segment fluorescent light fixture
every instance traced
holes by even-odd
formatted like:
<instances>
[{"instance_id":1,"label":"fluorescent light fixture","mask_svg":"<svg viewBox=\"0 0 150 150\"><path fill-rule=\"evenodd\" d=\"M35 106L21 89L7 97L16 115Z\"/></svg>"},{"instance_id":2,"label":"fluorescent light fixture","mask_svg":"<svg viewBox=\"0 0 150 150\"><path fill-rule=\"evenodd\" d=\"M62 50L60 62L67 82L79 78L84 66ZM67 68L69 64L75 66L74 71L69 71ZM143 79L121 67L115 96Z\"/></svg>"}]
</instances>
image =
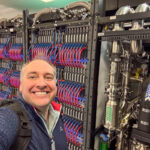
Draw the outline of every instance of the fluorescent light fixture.
<instances>
[{"instance_id":1,"label":"fluorescent light fixture","mask_svg":"<svg viewBox=\"0 0 150 150\"><path fill-rule=\"evenodd\" d=\"M55 0L42 0L40 1L47 2L51 2Z\"/></svg>"}]
</instances>

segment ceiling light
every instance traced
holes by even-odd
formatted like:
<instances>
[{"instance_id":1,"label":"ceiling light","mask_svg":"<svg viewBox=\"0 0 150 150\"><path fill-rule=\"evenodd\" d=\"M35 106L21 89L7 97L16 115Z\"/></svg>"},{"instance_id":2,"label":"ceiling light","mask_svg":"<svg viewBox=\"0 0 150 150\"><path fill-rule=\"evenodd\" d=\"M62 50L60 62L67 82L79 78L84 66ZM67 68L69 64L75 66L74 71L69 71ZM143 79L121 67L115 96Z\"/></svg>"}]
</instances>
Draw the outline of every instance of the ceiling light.
<instances>
[{"instance_id":1,"label":"ceiling light","mask_svg":"<svg viewBox=\"0 0 150 150\"><path fill-rule=\"evenodd\" d=\"M42 0L40 1L47 2L51 2L55 0Z\"/></svg>"}]
</instances>

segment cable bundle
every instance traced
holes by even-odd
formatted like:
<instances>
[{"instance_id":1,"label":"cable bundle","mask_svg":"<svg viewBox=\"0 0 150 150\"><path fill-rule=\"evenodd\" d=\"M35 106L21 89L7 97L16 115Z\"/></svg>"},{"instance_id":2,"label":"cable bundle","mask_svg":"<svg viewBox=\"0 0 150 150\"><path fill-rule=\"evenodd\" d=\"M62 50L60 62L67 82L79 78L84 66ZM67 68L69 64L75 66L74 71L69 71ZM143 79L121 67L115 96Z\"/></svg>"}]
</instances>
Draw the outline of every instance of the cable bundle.
<instances>
[{"instance_id":1,"label":"cable bundle","mask_svg":"<svg viewBox=\"0 0 150 150\"><path fill-rule=\"evenodd\" d=\"M58 58L57 60L59 49L61 48L62 44L56 44L56 45L52 47L50 53L49 54L50 62L55 65L59 65L60 64Z\"/></svg>"},{"instance_id":2,"label":"cable bundle","mask_svg":"<svg viewBox=\"0 0 150 150\"><path fill-rule=\"evenodd\" d=\"M5 57L3 53L3 52L5 48L5 44L0 44L0 58L2 59L6 58Z\"/></svg>"},{"instance_id":3,"label":"cable bundle","mask_svg":"<svg viewBox=\"0 0 150 150\"><path fill-rule=\"evenodd\" d=\"M82 108L84 107L85 101L84 95L85 89L84 89L82 84L79 83L62 81L58 81L58 86L57 95L58 101L66 103L77 107Z\"/></svg>"},{"instance_id":4,"label":"cable bundle","mask_svg":"<svg viewBox=\"0 0 150 150\"><path fill-rule=\"evenodd\" d=\"M10 40L11 40L11 36L8 36L7 41L6 39L6 43L2 44L0 44L0 58L4 59L7 58L8 58L8 53L7 53L11 45Z\"/></svg>"},{"instance_id":5,"label":"cable bundle","mask_svg":"<svg viewBox=\"0 0 150 150\"><path fill-rule=\"evenodd\" d=\"M6 84L4 85L8 85L8 83L7 78L9 80L7 76L8 72L8 69L6 68L0 68L0 82Z\"/></svg>"},{"instance_id":6,"label":"cable bundle","mask_svg":"<svg viewBox=\"0 0 150 150\"><path fill-rule=\"evenodd\" d=\"M9 70L6 68L0 68L0 82L6 85L9 85L14 87L19 88L20 82L20 72L14 72L10 70Z\"/></svg>"},{"instance_id":7,"label":"cable bundle","mask_svg":"<svg viewBox=\"0 0 150 150\"><path fill-rule=\"evenodd\" d=\"M3 83L4 77L4 73L7 72L8 69L4 68L0 68L0 82Z\"/></svg>"},{"instance_id":8,"label":"cable bundle","mask_svg":"<svg viewBox=\"0 0 150 150\"><path fill-rule=\"evenodd\" d=\"M63 119L65 131L67 138L68 141L75 144L76 146L80 146L83 142L83 138L82 129L83 127L81 122L67 116L63 115L62 117Z\"/></svg>"},{"instance_id":9,"label":"cable bundle","mask_svg":"<svg viewBox=\"0 0 150 150\"><path fill-rule=\"evenodd\" d=\"M22 55L23 49L23 44L13 44L9 47L11 48L8 50L8 55L9 59L14 60L23 61L23 53Z\"/></svg>"},{"instance_id":10,"label":"cable bundle","mask_svg":"<svg viewBox=\"0 0 150 150\"><path fill-rule=\"evenodd\" d=\"M9 98L10 93L5 91L0 91L0 100L4 100L8 98Z\"/></svg>"},{"instance_id":11,"label":"cable bundle","mask_svg":"<svg viewBox=\"0 0 150 150\"><path fill-rule=\"evenodd\" d=\"M10 85L13 87L19 88L20 82L20 72L13 72L10 77Z\"/></svg>"},{"instance_id":12,"label":"cable bundle","mask_svg":"<svg viewBox=\"0 0 150 150\"><path fill-rule=\"evenodd\" d=\"M50 56L51 63L55 64L56 65L69 66L74 67L78 67L85 68L85 66L87 63L87 51L86 44L82 43L65 43L63 44L57 44L51 51L49 56Z\"/></svg>"},{"instance_id":13,"label":"cable bundle","mask_svg":"<svg viewBox=\"0 0 150 150\"><path fill-rule=\"evenodd\" d=\"M31 50L31 57L32 59L37 56L48 56L49 54L49 52L51 48L52 44L46 43L40 43L38 44L34 44L33 48Z\"/></svg>"},{"instance_id":14,"label":"cable bundle","mask_svg":"<svg viewBox=\"0 0 150 150\"><path fill-rule=\"evenodd\" d=\"M149 100L150 102L150 84L148 84L147 91L146 90L145 100Z\"/></svg>"}]
</instances>

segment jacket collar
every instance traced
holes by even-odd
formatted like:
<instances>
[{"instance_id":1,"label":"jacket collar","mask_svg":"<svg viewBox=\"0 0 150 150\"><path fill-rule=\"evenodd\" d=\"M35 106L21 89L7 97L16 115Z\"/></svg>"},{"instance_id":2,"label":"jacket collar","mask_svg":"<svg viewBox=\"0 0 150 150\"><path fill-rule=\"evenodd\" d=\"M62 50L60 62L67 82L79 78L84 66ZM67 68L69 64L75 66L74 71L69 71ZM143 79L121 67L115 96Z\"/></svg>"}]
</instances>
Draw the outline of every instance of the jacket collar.
<instances>
[{"instance_id":1,"label":"jacket collar","mask_svg":"<svg viewBox=\"0 0 150 150\"><path fill-rule=\"evenodd\" d=\"M61 104L57 103L53 100L54 101L50 101L52 102L50 103L54 110L58 112L62 111L61 110ZM21 100L21 102L26 106L31 108L29 109L34 109L33 106L32 106L24 101L24 100L21 93L19 95L19 100Z\"/></svg>"},{"instance_id":2,"label":"jacket collar","mask_svg":"<svg viewBox=\"0 0 150 150\"><path fill-rule=\"evenodd\" d=\"M52 123L50 125L51 129L49 130L51 131L47 130L46 126L45 126L43 121L40 115L36 110L36 109L29 104L24 101L24 100L21 94L19 96L19 100L23 105L27 111L28 115L29 114L31 121L33 118L37 120L38 123L44 125L45 129L46 128L47 132L46 134L49 133L49 136L52 137L52 133L58 121L60 114L61 108L61 104L59 104L54 101L53 100L50 104L51 110L51 114L50 118L51 116L50 120L52 120ZM42 129L44 128L41 128L43 131L45 133L45 130Z\"/></svg>"},{"instance_id":3,"label":"jacket collar","mask_svg":"<svg viewBox=\"0 0 150 150\"><path fill-rule=\"evenodd\" d=\"M55 111L61 112L59 111L61 111L61 104L59 104L54 101L53 102L52 100L51 105Z\"/></svg>"},{"instance_id":4,"label":"jacket collar","mask_svg":"<svg viewBox=\"0 0 150 150\"><path fill-rule=\"evenodd\" d=\"M34 117L35 118L39 120L39 116L35 110L35 108L29 104L27 102L26 104L26 100L25 102L21 94L20 93L18 97L18 101L19 101L23 104L23 108L24 106L30 116L30 112ZM58 114L60 114L61 108L61 104L59 104L54 101L53 100L50 104L55 112Z\"/></svg>"}]
</instances>

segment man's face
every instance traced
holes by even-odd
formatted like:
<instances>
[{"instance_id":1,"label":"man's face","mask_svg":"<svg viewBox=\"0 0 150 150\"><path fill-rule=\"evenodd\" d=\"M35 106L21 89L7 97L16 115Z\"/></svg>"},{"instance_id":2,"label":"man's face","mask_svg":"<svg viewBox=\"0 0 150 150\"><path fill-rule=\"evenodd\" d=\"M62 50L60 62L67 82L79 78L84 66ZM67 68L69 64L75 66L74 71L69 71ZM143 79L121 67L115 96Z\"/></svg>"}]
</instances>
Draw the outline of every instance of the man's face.
<instances>
[{"instance_id":1,"label":"man's face","mask_svg":"<svg viewBox=\"0 0 150 150\"><path fill-rule=\"evenodd\" d=\"M55 71L53 67L52 67L46 62L42 60L34 60L26 66L25 67L23 72L23 76L21 81L19 90L20 90L25 101L34 107L39 108L39 109L43 107L48 106L49 104L53 99L56 95L57 91L56 82L56 78L55 80L54 73Z\"/></svg>"}]
</instances>

